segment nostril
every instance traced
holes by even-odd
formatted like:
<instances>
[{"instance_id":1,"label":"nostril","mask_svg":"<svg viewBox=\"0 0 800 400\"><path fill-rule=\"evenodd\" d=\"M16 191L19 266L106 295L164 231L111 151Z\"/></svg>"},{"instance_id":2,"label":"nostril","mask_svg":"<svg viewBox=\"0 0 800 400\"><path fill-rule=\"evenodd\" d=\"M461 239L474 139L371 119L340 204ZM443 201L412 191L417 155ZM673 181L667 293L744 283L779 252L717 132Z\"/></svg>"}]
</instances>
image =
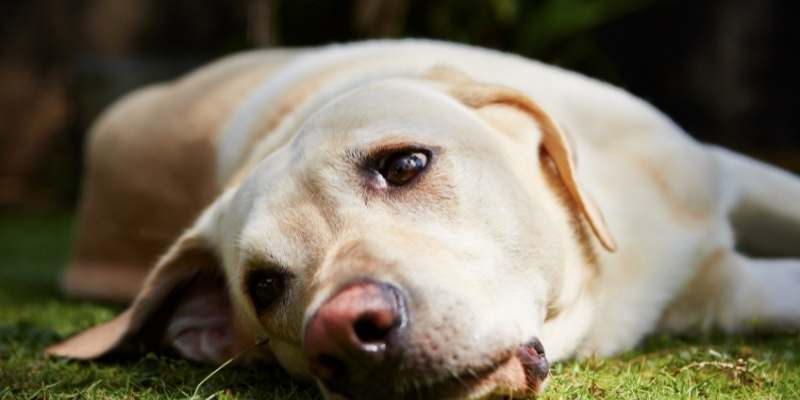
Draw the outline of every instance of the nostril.
<instances>
[{"instance_id":1,"label":"nostril","mask_svg":"<svg viewBox=\"0 0 800 400\"><path fill-rule=\"evenodd\" d=\"M379 342L384 342L392 329L394 325L394 321L386 322L385 318L381 318L373 314L367 315L357 319L354 324L354 330L356 335L361 342L367 344L373 344Z\"/></svg>"}]
</instances>

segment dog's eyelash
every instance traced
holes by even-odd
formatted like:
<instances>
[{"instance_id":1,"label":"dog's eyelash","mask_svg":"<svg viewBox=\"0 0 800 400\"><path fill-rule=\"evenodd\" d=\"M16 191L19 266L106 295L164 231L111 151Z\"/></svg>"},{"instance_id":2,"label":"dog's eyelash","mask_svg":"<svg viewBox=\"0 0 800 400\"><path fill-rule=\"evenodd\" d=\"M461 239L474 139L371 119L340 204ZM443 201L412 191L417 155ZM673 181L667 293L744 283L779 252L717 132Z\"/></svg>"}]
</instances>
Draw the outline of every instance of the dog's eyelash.
<instances>
[{"instance_id":1,"label":"dog's eyelash","mask_svg":"<svg viewBox=\"0 0 800 400\"><path fill-rule=\"evenodd\" d=\"M254 242L240 233L235 240L235 246L237 254L239 254L240 265L248 269L263 269L265 268L283 271L288 273L289 269L285 263L272 255L257 242Z\"/></svg>"},{"instance_id":2,"label":"dog's eyelash","mask_svg":"<svg viewBox=\"0 0 800 400\"><path fill-rule=\"evenodd\" d=\"M377 169L379 162L389 154L397 152L425 152L436 153L436 148L431 149L429 146L414 142L391 142L389 143L381 143L367 149L359 148L353 148L345 150L344 157L348 160L369 169Z\"/></svg>"},{"instance_id":3,"label":"dog's eyelash","mask_svg":"<svg viewBox=\"0 0 800 400\"><path fill-rule=\"evenodd\" d=\"M268 257L262 254L256 255L246 255L242 264L246 270L252 271L257 270L265 270L272 271L286 275L290 275L290 269L282 263L270 257Z\"/></svg>"}]
</instances>

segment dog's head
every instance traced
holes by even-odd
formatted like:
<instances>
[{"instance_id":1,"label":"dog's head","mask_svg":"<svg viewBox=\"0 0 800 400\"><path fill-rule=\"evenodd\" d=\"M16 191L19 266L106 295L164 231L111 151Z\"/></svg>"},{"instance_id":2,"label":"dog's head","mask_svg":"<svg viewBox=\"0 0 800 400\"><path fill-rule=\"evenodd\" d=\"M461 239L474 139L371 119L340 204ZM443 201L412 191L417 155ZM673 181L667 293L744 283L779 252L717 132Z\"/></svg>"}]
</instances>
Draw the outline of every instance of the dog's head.
<instances>
[{"instance_id":1,"label":"dog's head","mask_svg":"<svg viewBox=\"0 0 800 400\"><path fill-rule=\"evenodd\" d=\"M570 300L562 294L567 271L591 261L590 229L608 250L614 246L600 214L579 185L568 140L551 118L535 102L508 88L480 84L449 70L437 69L423 77L386 79L365 84L333 99L304 121L290 142L259 159L209 207L158 263L132 306L118 318L49 349L51 353L89 359L118 350L165 345L190 359L221 362L262 337L268 337L271 353L291 374L314 377L327 394L361 399L380 392L389 398L480 397L489 393L517 395L540 391L549 372L544 350L537 337L546 319L556 314L561 303Z\"/></svg>"}]
</instances>

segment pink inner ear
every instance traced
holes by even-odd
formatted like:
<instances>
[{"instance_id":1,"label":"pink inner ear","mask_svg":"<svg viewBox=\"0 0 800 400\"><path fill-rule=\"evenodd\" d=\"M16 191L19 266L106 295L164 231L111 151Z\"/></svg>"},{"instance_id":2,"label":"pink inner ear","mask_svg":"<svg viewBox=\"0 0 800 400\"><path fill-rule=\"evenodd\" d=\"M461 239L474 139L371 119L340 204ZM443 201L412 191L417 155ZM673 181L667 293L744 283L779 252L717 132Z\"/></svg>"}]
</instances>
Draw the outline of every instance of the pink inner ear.
<instances>
[{"instance_id":1,"label":"pink inner ear","mask_svg":"<svg viewBox=\"0 0 800 400\"><path fill-rule=\"evenodd\" d=\"M224 361L233 356L237 345L232 308L228 293L224 285L207 279L198 279L182 292L177 305L169 320L164 337L165 344L177 350L181 356L197 362L208 363L218 363Z\"/></svg>"}]
</instances>

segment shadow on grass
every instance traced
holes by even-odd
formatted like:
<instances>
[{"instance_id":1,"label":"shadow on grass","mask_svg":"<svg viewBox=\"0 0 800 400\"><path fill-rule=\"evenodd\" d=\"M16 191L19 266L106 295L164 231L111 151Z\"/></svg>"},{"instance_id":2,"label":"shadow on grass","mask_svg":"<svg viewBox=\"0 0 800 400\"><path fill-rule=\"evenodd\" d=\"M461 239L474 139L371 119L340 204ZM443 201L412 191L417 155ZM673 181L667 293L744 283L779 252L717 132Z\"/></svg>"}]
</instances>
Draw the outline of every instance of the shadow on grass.
<instances>
[{"instance_id":1,"label":"shadow on grass","mask_svg":"<svg viewBox=\"0 0 800 400\"><path fill-rule=\"evenodd\" d=\"M188 361L150 353L137 358L119 359L96 362L80 362L44 357L43 348L65 338L54 329L22 322L14 325L0 326L0 354L3 360L0 364L0 392L0 399L6 394L13 398L120 398L169 399L191 397L199 383L215 369L211 366L199 365ZM231 366L210 378L199 390L199 398L204 399L211 395L222 397L273 399L318 399L317 388L295 382L277 365L253 365L248 366Z\"/></svg>"}]
</instances>

